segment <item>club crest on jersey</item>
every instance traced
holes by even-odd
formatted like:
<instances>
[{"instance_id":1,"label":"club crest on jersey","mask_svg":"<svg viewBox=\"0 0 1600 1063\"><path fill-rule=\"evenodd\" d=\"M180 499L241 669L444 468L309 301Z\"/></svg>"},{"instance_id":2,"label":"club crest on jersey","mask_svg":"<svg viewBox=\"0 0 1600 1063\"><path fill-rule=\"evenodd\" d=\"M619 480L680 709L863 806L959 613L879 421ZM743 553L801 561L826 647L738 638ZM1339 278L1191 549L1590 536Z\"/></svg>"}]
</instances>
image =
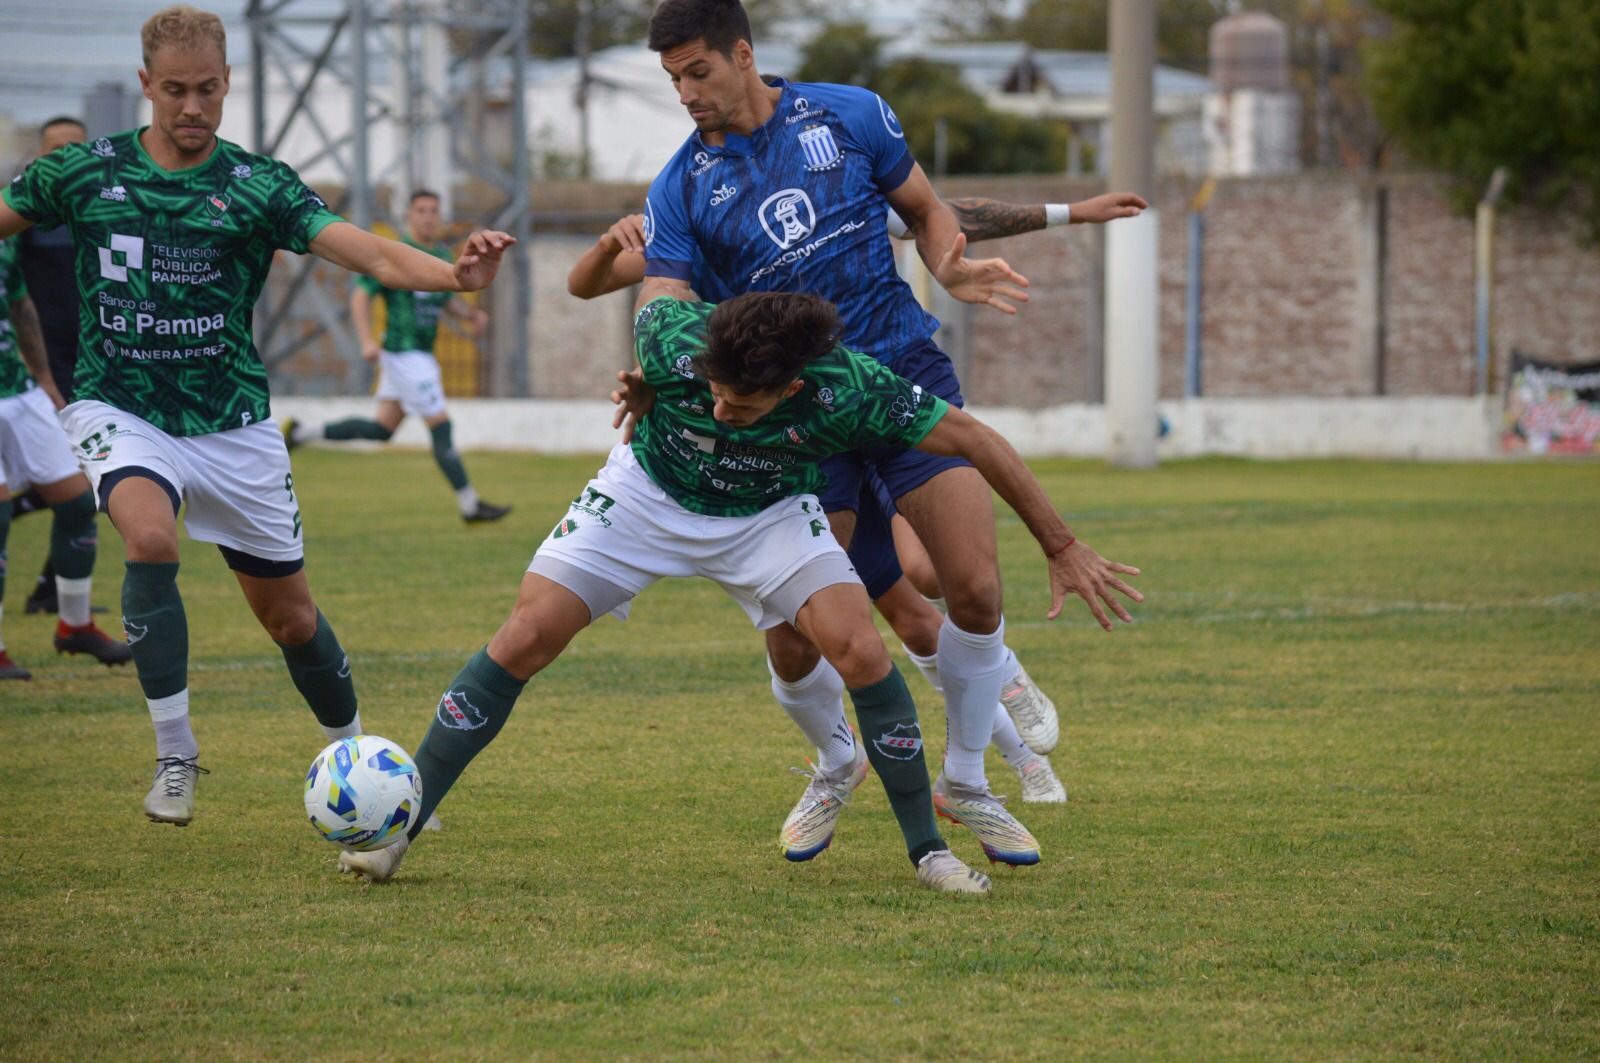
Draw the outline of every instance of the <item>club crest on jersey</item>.
<instances>
[{"instance_id":1,"label":"club crest on jersey","mask_svg":"<svg viewBox=\"0 0 1600 1063\"><path fill-rule=\"evenodd\" d=\"M815 211L811 201L805 191L795 188L789 188L773 194L762 203L759 212L762 227L771 240L785 251L795 244L809 237L816 227Z\"/></svg>"},{"instance_id":2,"label":"club crest on jersey","mask_svg":"<svg viewBox=\"0 0 1600 1063\"><path fill-rule=\"evenodd\" d=\"M918 723L899 723L892 729L882 734L873 740L874 747L883 755L890 758L905 761L913 760L922 749L923 741Z\"/></svg>"},{"instance_id":3,"label":"club crest on jersey","mask_svg":"<svg viewBox=\"0 0 1600 1063\"><path fill-rule=\"evenodd\" d=\"M487 719L483 712L469 701L464 690L446 691L441 698L437 713L440 723L447 727L464 730L474 730L486 725Z\"/></svg>"},{"instance_id":4,"label":"club crest on jersey","mask_svg":"<svg viewBox=\"0 0 1600 1063\"><path fill-rule=\"evenodd\" d=\"M115 149L108 138L103 137L96 140L91 149L91 153L98 157L105 158L110 158L116 155Z\"/></svg>"},{"instance_id":5,"label":"club crest on jersey","mask_svg":"<svg viewBox=\"0 0 1600 1063\"><path fill-rule=\"evenodd\" d=\"M835 167L842 161L843 155L836 143L830 127L823 125L806 128L800 133L799 140L807 162L806 169L810 172L827 170Z\"/></svg>"},{"instance_id":6,"label":"club crest on jersey","mask_svg":"<svg viewBox=\"0 0 1600 1063\"><path fill-rule=\"evenodd\" d=\"M227 211L231 203L231 197L225 193L213 193L205 197L205 208L208 214L214 219L220 219Z\"/></svg>"}]
</instances>

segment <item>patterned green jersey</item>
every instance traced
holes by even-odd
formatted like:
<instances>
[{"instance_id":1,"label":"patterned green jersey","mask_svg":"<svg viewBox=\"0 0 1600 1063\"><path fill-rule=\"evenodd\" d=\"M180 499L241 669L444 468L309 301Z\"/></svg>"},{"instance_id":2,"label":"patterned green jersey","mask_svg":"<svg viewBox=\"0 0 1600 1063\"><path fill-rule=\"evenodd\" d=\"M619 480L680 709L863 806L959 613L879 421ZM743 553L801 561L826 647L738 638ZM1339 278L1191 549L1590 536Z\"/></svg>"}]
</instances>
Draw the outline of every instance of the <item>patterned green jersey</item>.
<instances>
[{"instance_id":1,"label":"patterned green jersey","mask_svg":"<svg viewBox=\"0 0 1600 1063\"><path fill-rule=\"evenodd\" d=\"M439 320L446 306L454 296L454 292L418 292L390 289L370 277L360 276L355 283L369 294L382 297L386 304L386 327L382 347L391 352L433 352ZM401 242L448 262L453 262L453 258L443 243L430 246L417 243L406 233Z\"/></svg>"},{"instance_id":2,"label":"patterned green jersey","mask_svg":"<svg viewBox=\"0 0 1600 1063\"><path fill-rule=\"evenodd\" d=\"M323 228L339 220L287 165L219 139L209 160L186 170L167 172L150 159L133 130L87 144L69 145L33 162L3 193L20 215L40 225L67 224L74 240L80 300L80 347L74 384L77 398L98 400L141 417L173 436L195 436L253 424L269 416L267 375L252 340L252 312L278 248L304 254Z\"/></svg>"},{"instance_id":3,"label":"patterned green jersey","mask_svg":"<svg viewBox=\"0 0 1600 1063\"><path fill-rule=\"evenodd\" d=\"M917 446L947 412L948 403L890 371L875 359L840 346L803 369L802 388L753 425L737 428L718 423L712 415L713 399L708 382L699 375L694 361L703 349L705 329L714 305L662 297L641 308L634 325L636 354L646 381L656 389L654 406L638 426L631 449L652 480L687 510L718 517L753 514L786 497L820 491L827 481L817 462L833 454L878 445L904 449Z\"/></svg>"},{"instance_id":4,"label":"patterned green jersey","mask_svg":"<svg viewBox=\"0 0 1600 1063\"><path fill-rule=\"evenodd\" d=\"M27 292L18 257L17 241L13 239L0 240L0 398L8 398L30 389L35 385L20 356L18 343L11 317L12 307L26 296Z\"/></svg>"}]
</instances>

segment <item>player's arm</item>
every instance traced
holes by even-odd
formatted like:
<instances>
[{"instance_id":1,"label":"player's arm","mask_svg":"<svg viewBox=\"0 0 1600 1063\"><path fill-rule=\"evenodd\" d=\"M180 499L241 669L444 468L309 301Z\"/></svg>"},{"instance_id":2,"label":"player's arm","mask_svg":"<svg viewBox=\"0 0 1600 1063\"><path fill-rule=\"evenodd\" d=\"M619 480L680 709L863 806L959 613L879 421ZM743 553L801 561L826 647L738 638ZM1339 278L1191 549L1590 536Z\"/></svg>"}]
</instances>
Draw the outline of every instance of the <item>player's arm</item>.
<instances>
[{"instance_id":1,"label":"player's arm","mask_svg":"<svg viewBox=\"0 0 1600 1063\"><path fill-rule=\"evenodd\" d=\"M635 314L655 299L665 297L686 301L699 301L699 297L686 281L663 276L650 276L644 278L635 306Z\"/></svg>"},{"instance_id":2,"label":"player's arm","mask_svg":"<svg viewBox=\"0 0 1600 1063\"><path fill-rule=\"evenodd\" d=\"M1026 302L1028 281L1001 259L967 259L965 253L967 240L953 210L938 197L920 165L913 165L907 179L887 195L888 203L907 225L924 262L941 285L954 297L964 302L986 304L1011 315L1017 312L1016 304Z\"/></svg>"},{"instance_id":3,"label":"player's arm","mask_svg":"<svg viewBox=\"0 0 1600 1063\"><path fill-rule=\"evenodd\" d=\"M486 230L472 233L453 264L400 242L375 235L347 222L341 221L325 226L310 243L310 252L341 267L372 278L387 288L417 291L474 291L486 287L494 279L505 251L516 244L516 239L503 232Z\"/></svg>"},{"instance_id":4,"label":"player's arm","mask_svg":"<svg viewBox=\"0 0 1600 1063\"><path fill-rule=\"evenodd\" d=\"M350 299L351 320L364 360L374 362L379 358L380 348L372 332L371 323L371 296L364 286L358 284L353 287Z\"/></svg>"},{"instance_id":5,"label":"player's arm","mask_svg":"<svg viewBox=\"0 0 1600 1063\"><path fill-rule=\"evenodd\" d=\"M40 323L34 303L30 297L24 295L11 304L12 323L22 361L38 386L49 397L56 410L64 408L65 402L53 378L49 363Z\"/></svg>"},{"instance_id":6,"label":"player's arm","mask_svg":"<svg viewBox=\"0 0 1600 1063\"><path fill-rule=\"evenodd\" d=\"M918 449L945 456L961 457L971 462L994 489L1017 513L1046 554L1052 590L1051 619L1059 615L1066 593L1075 593L1083 598L1102 627L1110 631L1113 625L1102 603L1121 620L1131 622L1131 616L1111 592L1115 591L1135 602L1143 602L1143 595L1120 579L1119 574L1138 575L1138 568L1106 560L1075 538L1026 464L1001 435L957 407L950 407L918 445Z\"/></svg>"},{"instance_id":7,"label":"player's arm","mask_svg":"<svg viewBox=\"0 0 1600 1063\"><path fill-rule=\"evenodd\" d=\"M579 298L590 299L640 283L644 278L645 261L644 252L643 214L635 214L623 218L609 228L569 271L568 286L569 293Z\"/></svg>"},{"instance_id":8,"label":"player's arm","mask_svg":"<svg viewBox=\"0 0 1600 1063\"><path fill-rule=\"evenodd\" d=\"M0 196L0 240L6 239L19 233L35 224L20 214L11 207L4 196Z\"/></svg>"},{"instance_id":9,"label":"player's arm","mask_svg":"<svg viewBox=\"0 0 1600 1063\"><path fill-rule=\"evenodd\" d=\"M946 201L969 243L1018 235L1069 224L1097 224L1139 215L1149 205L1144 199L1132 193L1106 193L1077 203L1020 205L979 197L963 197Z\"/></svg>"}]
</instances>

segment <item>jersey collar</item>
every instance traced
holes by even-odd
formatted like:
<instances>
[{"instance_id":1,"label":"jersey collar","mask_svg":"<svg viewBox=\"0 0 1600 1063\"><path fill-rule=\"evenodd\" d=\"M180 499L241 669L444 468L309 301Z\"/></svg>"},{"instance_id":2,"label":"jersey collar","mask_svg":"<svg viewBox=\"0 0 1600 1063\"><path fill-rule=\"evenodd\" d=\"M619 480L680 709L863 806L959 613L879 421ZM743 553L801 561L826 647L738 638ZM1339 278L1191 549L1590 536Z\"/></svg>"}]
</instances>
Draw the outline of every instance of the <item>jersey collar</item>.
<instances>
[{"instance_id":1,"label":"jersey collar","mask_svg":"<svg viewBox=\"0 0 1600 1063\"><path fill-rule=\"evenodd\" d=\"M167 170L154 161L142 144L142 135L150 126L142 126L134 131L133 144L140 159L157 174L165 178L176 178L198 173L214 165L222 152L224 142L219 136L213 135L213 149L206 159L192 166L177 170Z\"/></svg>"},{"instance_id":2,"label":"jersey collar","mask_svg":"<svg viewBox=\"0 0 1600 1063\"><path fill-rule=\"evenodd\" d=\"M698 129L692 136L698 148L712 154L724 154L741 157L751 157L755 155L759 146L772 134L772 130L781 126L781 116L785 103L790 101L793 93L790 83L781 77L767 76L762 79L770 87L779 88L782 93L772 116L748 136L741 134L726 134L722 146L707 145Z\"/></svg>"}]
</instances>

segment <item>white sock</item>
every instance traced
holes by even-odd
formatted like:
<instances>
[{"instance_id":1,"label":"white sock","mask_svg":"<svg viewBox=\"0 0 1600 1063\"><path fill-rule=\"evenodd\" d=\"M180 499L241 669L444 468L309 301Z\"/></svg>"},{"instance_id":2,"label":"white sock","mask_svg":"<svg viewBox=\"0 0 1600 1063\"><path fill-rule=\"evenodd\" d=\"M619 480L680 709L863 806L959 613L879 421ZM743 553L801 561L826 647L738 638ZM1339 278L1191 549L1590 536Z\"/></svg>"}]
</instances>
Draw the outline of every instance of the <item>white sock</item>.
<instances>
[{"instance_id":1,"label":"white sock","mask_svg":"<svg viewBox=\"0 0 1600 1063\"><path fill-rule=\"evenodd\" d=\"M161 759L172 757L191 759L198 757L198 747L190 726L189 711L189 690L185 688L178 693L164 698L147 700L156 737L157 757Z\"/></svg>"},{"instance_id":2,"label":"white sock","mask_svg":"<svg viewBox=\"0 0 1600 1063\"><path fill-rule=\"evenodd\" d=\"M1012 650L1007 646L1006 651L1007 657L1004 665L1002 687L1008 687L1014 684L1022 671L1022 666Z\"/></svg>"},{"instance_id":3,"label":"white sock","mask_svg":"<svg viewBox=\"0 0 1600 1063\"><path fill-rule=\"evenodd\" d=\"M855 759L855 741L844 714L843 702L844 680L829 662L823 658L810 674L793 683L781 679L773 669L769 657L768 666L772 676L772 692L780 705L818 750L818 770L834 776L852 765Z\"/></svg>"},{"instance_id":4,"label":"white sock","mask_svg":"<svg viewBox=\"0 0 1600 1063\"><path fill-rule=\"evenodd\" d=\"M0 625L3 625L3 620L4 610L3 603L0 603ZM2 636L0 639L0 652L5 651L5 644ZM9 501L5 503L0 503L9 505Z\"/></svg>"},{"instance_id":5,"label":"white sock","mask_svg":"<svg viewBox=\"0 0 1600 1063\"><path fill-rule=\"evenodd\" d=\"M57 575L55 579L58 599L59 619L70 627L83 627L91 622L90 591L92 576L79 579L70 579Z\"/></svg>"},{"instance_id":6,"label":"white sock","mask_svg":"<svg viewBox=\"0 0 1600 1063\"><path fill-rule=\"evenodd\" d=\"M947 605L946 600L942 597L934 597L930 598L925 596L925 600L935 607L942 614L947 612Z\"/></svg>"},{"instance_id":7,"label":"white sock","mask_svg":"<svg viewBox=\"0 0 1600 1063\"><path fill-rule=\"evenodd\" d=\"M470 484L455 491L460 512L464 516L469 516L477 511L479 504L479 498L474 488Z\"/></svg>"},{"instance_id":8,"label":"white sock","mask_svg":"<svg viewBox=\"0 0 1600 1063\"><path fill-rule=\"evenodd\" d=\"M925 657L917 655L902 642L902 649L934 690L938 693L943 694L943 685L940 679L937 666L937 654Z\"/></svg>"},{"instance_id":9,"label":"white sock","mask_svg":"<svg viewBox=\"0 0 1600 1063\"><path fill-rule=\"evenodd\" d=\"M1021 739L1008 713L1001 707L997 707L995 715L992 736L993 743L997 750L1014 770L1020 771L1023 765L1033 760L1036 756Z\"/></svg>"},{"instance_id":10,"label":"white sock","mask_svg":"<svg viewBox=\"0 0 1600 1063\"><path fill-rule=\"evenodd\" d=\"M1004 622L989 634L977 634L961 630L947 616L939 633L938 670L945 687L948 738L944 766L945 778L965 786L980 787L987 785L982 756L992 737L1007 656L1004 640Z\"/></svg>"},{"instance_id":11,"label":"white sock","mask_svg":"<svg viewBox=\"0 0 1600 1063\"><path fill-rule=\"evenodd\" d=\"M342 727L332 727L325 725L320 725L327 739L331 742L363 734L359 712L359 710L350 722Z\"/></svg>"}]
</instances>

